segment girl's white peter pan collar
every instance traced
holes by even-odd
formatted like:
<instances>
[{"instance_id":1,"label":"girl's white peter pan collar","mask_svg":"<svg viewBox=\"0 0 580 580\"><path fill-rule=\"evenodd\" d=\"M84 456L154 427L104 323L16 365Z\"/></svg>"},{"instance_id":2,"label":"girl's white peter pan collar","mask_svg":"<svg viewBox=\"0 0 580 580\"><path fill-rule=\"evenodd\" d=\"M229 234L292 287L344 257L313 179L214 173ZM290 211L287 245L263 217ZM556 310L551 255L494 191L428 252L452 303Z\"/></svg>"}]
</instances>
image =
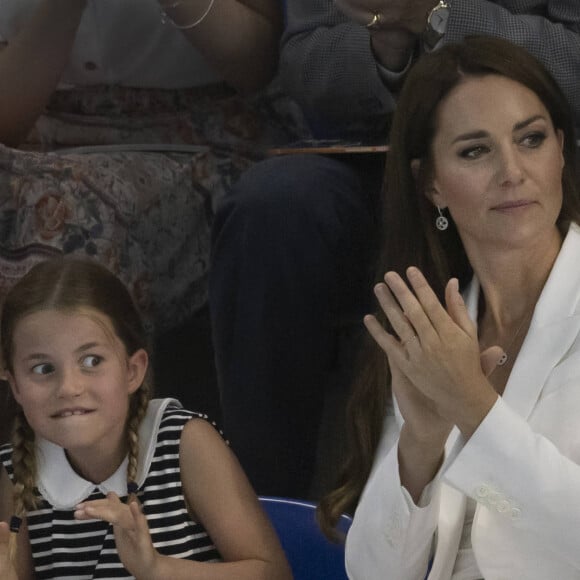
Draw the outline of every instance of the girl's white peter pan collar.
<instances>
[{"instance_id":1,"label":"girl's white peter pan collar","mask_svg":"<svg viewBox=\"0 0 580 580\"><path fill-rule=\"evenodd\" d=\"M56 509L69 510L88 498L95 490L99 490L105 495L110 492L114 492L121 497L127 496L127 470L128 458L126 457L114 474L106 480L98 484L86 480L74 471L69 462L63 448L45 439L39 437L36 444L38 467L38 488L43 497ZM157 435L161 419L165 410L170 403L181 408L179 401L168 398L166 399L155 399L150 402L147 413L139 429L139 448L140 458L136 480L138 487L142 486L149 471L155 450Z\"/></svg>"}]
</instances>

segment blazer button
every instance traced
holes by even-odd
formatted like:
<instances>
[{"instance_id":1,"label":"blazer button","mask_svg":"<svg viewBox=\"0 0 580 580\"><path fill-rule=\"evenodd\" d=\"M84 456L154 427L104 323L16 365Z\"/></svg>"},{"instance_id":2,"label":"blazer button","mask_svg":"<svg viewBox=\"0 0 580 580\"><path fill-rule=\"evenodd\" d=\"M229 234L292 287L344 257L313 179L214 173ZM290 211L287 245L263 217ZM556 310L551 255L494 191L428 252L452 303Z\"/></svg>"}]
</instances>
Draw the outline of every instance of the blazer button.
<instances>
[{"instance_id":1,"label":"blazer button","mask_svg":"<svg viewBox=\"0 0 580 580\"><path fill-rule=\"evenodd\" d=\"M490 490L488 486L484 484L482 484L477 488L476 492L476 496L480 498L483 498L488 496Z\"/></svg>"},{"instance_id":2,"label":"blazer button","mask_svg":"<svg viewBox=\"0 0 580 580\"><path fill-rule=\"evenodd\" d=\"M506 513L510 508L510 503L506 500L502 500L497 503L496 508L497 512L502 513Z\"/></svg>"}]
</instances>

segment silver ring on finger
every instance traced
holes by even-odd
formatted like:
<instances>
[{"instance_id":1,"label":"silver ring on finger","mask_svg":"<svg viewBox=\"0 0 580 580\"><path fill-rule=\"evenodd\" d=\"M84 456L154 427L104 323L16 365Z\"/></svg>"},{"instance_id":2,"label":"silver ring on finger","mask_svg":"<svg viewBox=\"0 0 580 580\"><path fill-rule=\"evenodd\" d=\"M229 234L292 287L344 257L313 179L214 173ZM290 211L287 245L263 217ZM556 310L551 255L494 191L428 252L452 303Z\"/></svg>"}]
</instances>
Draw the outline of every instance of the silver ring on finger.
<instances>
[{"instance_id":1,"label":"silver ring on finger","mask_svg":"<svg viewBox=\"0 0 580 580\"><path fill-rule=\"evenodd\" d=\"M414 334L402 342L402 346L404 347L408 347L406 346L413 341L418 339L418 335L416 334Z\"/></svg>"}]
</instances>

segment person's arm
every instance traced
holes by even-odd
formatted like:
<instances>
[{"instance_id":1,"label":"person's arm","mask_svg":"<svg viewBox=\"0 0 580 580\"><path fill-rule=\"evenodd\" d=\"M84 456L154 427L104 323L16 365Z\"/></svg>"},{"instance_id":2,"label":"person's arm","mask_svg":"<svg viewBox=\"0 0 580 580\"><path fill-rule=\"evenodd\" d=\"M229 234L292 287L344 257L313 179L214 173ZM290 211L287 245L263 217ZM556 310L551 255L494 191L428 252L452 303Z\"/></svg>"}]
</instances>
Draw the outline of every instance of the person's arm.
<instances>
[{"instance_id":1,"label":"person's arm","mask_svg":"<svg viewBox=\"0 0 580 580\"><path fill-rule=\"evenodd\" d=\"M355 22L339 11L334 2L319 0L288 0L288 26L282 40L280 75L288 93L301 104L311 118L321 118L324 125L334 125L338 134L367 121L367 127L381 127L379 120L395 109L396 97L381 73L380 62L375 51L381 49L380 44L392 45L395 38L376 31L371 43L371 33L359 22ZM442 42L448 43L460 40L470 34L488 34L505 38L523 46L542 61L557 79L567 95L580 123L580 85L577 80L580 69L580 13L574 3L562 1L544 1L535 14L518 13L489 0L462 0L453 2L446 33Z\"/></svg>"},{"instance_id":2,"label":"person's arm","mask_svg":"<svg viewBox=\"0 0 580 580\"><path fill-rule=\"evenodd\" d=\"M280 67L280 78L286 92L300 104L309 118L317 121L330 136L364 135L370 137L382 136L386 139L387 115L393 111L395 106L395 96L383 81L371 45L369 31L340 12L333 2L325 0L289 0L287 7L287 27L282 39Z\"/></svg>"},{"instance_id":3,"label":"person's arm","mask_svg":"<svg viewBox=\"0 0 580 580\"><path fill-rule=\"evenodd\" d=\"M366 316L364 322L370 334L388 357L392 380L391 387L397 403L396 410L400 412L402 425L397 444L379 458L361 497L347 541L346 557L347 569L352 580L378 580L384 577L385 570L401 580L422 580L425 576L434 536L438 522L440 481L446 458L446 442L454 421L443 418L438 409L438 400L430 399L425 393L426 388L419 389L402 370L402 364L407 358L398 356L400 349L415 349L420 342L422 333L409 327L409 318L415 319L416 311L408 297L398 289L397 301L384 283L375 285L375 294L398 339L384 329L373 315ZM447 287L446 302L451 319L466 328L470 326L462 299L454 294L453 283ZM500 347L492 346L479 354L479 367L476 374L490 375L503 351ZM436 380L436 373L428 372L426 381ZM389 276L389 284L393 285L393 279ZM477 347L473 354L478 355Z\"/></svg>"},{"instance_id":4,"label":"person's arm","mask_svg":"<svg viewBox=\"0 0 580 580\"><path fill-rule=\"evenodd\" d=\"M385 439L393 439L393 425L383 434L382 449L377 455L373 469L359 502L346 540L345 561L350 580L383 580L386 576L403 580L424 580L426 573L434 535L436 530L439 507L439 479L437 475L421 502L415 503L407 492L401 478L400 447L401 441L396 439L393 444L383 445Z\"/></svg>"},{"instance_id":5,"label":"person's arm","mask_svg":"<svg viewBox=\"0 0 580 580\"><path fill-rule=\"evenodd\" d=\"M165 557L159 558L156 565L156 574L150 578L160 578L208 580L223 580L227 578L238 580L291 580L291 572L275 532L235 457L216 430L204 420L194 418L184 427L180 447L180 463L182 480L187 503L196 520L202 523L216 546L224 561L220 563L208 563L194 562Z\"/></svg>"},{"instance_id":6,"label":"person's arm","mask_svg":"<svg viewBox=\"0 0 580 580\"><path fill-rule=\"evenodd\" d=\"M152 543L146 518L136 500L127 505L122 503L116 494L110 492L106 499L82 503L76 507L75 517L80 520L98 518L112 523L119 557L127 570L141 580L227 580L291 580L291 572L275 532L235 457L216 430L203 419L193 419L186 424L182 432L180 447L180 469L185 499L193 519L203 525L223 559L220 563L207 563L165 556L156 551Z\"/></svg>"},{"instance_id":7,"label":"person's arm","mask_svg":"<svg viewBox=\"0 0 580 580\"><path fill-rule=\"evenodd\" d=\"M554 76L567 96L574 110L578 124L580 125L580 43L580 11L576 2L557 0L539 2L534 14L517 13L516 8L502 7L498 3L488 0L463 0L453 2L444 40L445 43L456 42L468 35L479 34L497 36L513 42L525 48L542 62Z\"/></svg>"},{"instance_id":8,"label":"person's arm","mask_svg":"<svg viewBox=\"0 0 580 580\"><path fill-rule=\"evenodd\" d=\"M545 400L540 400L529 423L511 408L501 397L443 474L445 481L489 510L491 517L508 528L511 535L528 543L530 537L536 538L543 551L553 552L555 560L564 562L580 571L580 555L575 530L580 529L580 440L576 426L580 400L578 395L578 372L576 378L561 386ZM545 429L549 435L540 433ZM576 352L577 364L580 358Z\"/></svg>"},{"instance_id":9,"label":"person's arm","mask_svg":"<svg viewBox=\"0 0 580 580\"><path fill-rule=\"evenodd\" d=\"M9 146L16 146L26 137L44 108L58 83L69 57L70 52L87 0L42 0L21 29L0 51L0 77L2 81L0 88L0 142Z\"/></svg>"},{"instance_id":10,"label":"person's arm","mask_svg":"<svg viewBox=\"0 0 580 580\"><path fill-rule=\"evenodd\" d=\"M211 0L185 0L181 2L165 0L159 0L160 4L169 17L180 27L190 25L203 16L208 8L207 16L196 26L182 29L183 33L223 77L226 81L239 90L249 92L263 87L272 79L277 69L282 21L280 2L276 0L216 0L210 5Z\"/></svg>"}]
</instances>

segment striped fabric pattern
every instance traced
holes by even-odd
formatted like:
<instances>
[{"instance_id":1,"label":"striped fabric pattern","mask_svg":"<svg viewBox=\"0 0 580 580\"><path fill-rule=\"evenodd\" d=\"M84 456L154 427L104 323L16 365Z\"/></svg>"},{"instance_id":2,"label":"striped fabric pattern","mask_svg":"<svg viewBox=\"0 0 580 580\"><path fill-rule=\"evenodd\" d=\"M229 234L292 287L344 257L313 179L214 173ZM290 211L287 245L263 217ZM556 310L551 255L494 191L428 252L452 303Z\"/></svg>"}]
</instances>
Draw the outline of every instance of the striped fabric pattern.
<instances>
[{"instance_id":1,"label":"striped fabric pattern","mask_svg":"<svg viewBox=\"0 0 580 580\"><path fill-rule=\"evenodd\" d=\"M181 484L179 464L179 448L182 429L189 420L196 417L208 420L207 416L170 406L164 412L159 429L152 463L144 483L138 491L138 497L148 521L154 547L163 555L199 561L219 561L220 557L212 541L203 527L192 520L188 513ZM42 497L37 510L28 513L27 520L36 576L40 580L67 578L86 580L101 578L133 578L122 565L118 557L111 524L99 521L76 521L73 516L74 510L56 510ZM13 450L9 444L0 447L0 459L12 479L13 475L11 459ZM92 500L105 498L103 493L97 489L86 499Z\"/></svg>"}]
</instances>

